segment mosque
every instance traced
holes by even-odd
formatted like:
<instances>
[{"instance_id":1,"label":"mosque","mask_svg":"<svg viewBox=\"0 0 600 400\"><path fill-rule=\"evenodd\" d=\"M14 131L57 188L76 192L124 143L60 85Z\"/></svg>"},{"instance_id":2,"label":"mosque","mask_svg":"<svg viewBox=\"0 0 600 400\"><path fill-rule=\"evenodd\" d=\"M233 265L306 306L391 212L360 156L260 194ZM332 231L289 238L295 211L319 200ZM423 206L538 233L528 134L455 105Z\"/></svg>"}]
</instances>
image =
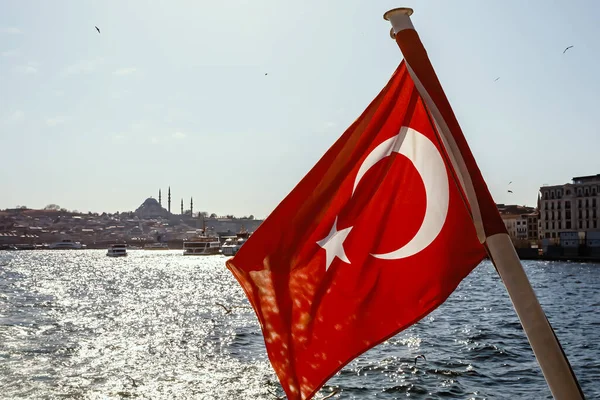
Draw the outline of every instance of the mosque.
<instances>
[{"instance_id":1,"label":"mosque","mask_svg":"<svg viewBox=\"0 0 600 400\"><path fill-rule=\"evenodd\" d=\"M135 211L135 215L142 219L157 218L171 218L177 215L171 212L171 191L169 186L168 190L167 205L167 210L162 205L162 196L161 189L159 189L158 200L152 197L146 199ZM182 197L181 202L181 207L179 217L189 218L193 218L193 198L190 198L190 208L188 212L184 214L184 201Z\"/></svg>"}]
</instances>

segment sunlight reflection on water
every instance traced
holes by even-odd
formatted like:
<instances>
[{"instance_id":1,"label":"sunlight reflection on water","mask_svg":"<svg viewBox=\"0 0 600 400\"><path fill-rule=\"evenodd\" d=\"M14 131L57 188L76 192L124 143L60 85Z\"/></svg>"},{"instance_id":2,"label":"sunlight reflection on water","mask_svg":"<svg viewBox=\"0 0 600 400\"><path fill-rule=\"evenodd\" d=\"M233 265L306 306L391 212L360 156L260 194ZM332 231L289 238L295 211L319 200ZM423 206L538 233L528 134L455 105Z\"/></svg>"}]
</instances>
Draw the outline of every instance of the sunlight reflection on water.
<instances>
[{"instance_id":1,"label":"sunlight reflection on water","mask_svg":"<svg viewBox=\"0 0 600 400\"><path fill-rule=\"evenodd\" d=\"M81 398L98 399L135 397L153 399L275 399L270 392L282 394L267 357L257 320L240 287L224 265L225 257L183 257L180 251L130 251L127 258L107 258L104 251L45 251L0 253L0 398ZM423 398L482 398L547 397L549 393L506 294L490 264L479 267L445 304L421 322L356 359L336 375L320 393L326 394L335 388L341 390L336 398ZM600 393L592 384L600 375L600 366L585 348L598 354L599 340L594 333L598 318L572 323L583 311L598 303L595 288L600 280L592 267L537 264L528 266L531 279L588 396ZM574 293L554 302L556 287L577 286L562 293ZM228 315L218 303L235 307ZM419 353L428 356L415 365L414 359ZM554 321L561 312L566 319Z\"/></svg>"}]
</instances>

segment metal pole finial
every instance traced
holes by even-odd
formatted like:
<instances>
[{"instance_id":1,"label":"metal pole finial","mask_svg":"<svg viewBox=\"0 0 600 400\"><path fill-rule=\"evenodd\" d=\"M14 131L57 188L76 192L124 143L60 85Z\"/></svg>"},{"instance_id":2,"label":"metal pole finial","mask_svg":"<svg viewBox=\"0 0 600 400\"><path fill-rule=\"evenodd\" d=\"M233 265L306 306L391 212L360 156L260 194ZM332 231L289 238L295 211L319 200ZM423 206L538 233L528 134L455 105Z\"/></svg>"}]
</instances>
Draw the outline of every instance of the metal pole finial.
<instances>
[{"instance_id":1,"label":"metal pole finial","mask_svg":"<svg viewBox=\"0 0 600 400\"><path fill-rule=\"evenodd\" d=\"M399 16L400 15L404 16L409 17L414 13L414 9L406 7L402 7L400 8L395 8L390 10L385 13L384 13L383 17L384 19L393 23L394 22L390 20L395 16ZM394 28L393 26L390 30L390 37L395 40L395 35Z\"/></svg>"}]
</instances>

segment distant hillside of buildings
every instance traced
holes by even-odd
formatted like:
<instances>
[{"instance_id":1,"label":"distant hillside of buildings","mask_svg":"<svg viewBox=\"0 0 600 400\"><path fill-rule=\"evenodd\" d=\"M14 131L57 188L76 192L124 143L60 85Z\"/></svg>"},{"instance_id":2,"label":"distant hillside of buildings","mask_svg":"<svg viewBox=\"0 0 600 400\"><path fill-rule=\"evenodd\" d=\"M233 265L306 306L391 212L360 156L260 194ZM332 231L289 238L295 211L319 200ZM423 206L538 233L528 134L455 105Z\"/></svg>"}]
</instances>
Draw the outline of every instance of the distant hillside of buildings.
<instances>
[{"instance_id":1,"label":"distant hillside of buildings","mask_svg":"<svg viewBox=\"0 0 600 400\"><path fill-rule=\"evenodd\" d=\"M118 213L81 213L68 211L53 203L40 211L21 207L0 211L0 243L49 243L67 238L89 243L112 241L154 241L183 240L205 231L222 235L232 235L241 231L255 231L262 221L250 216L238 218L231 215L219 216L205 212L193 213L193 198L186 211L181 199L179 213L171 213L171 192L169 187L167 209L162 206L160 190L158 200L151 197L145 200L135 211ZM540 248L550 252L554 248L578 249L579 253L600 253L600 175L574 177L570 183L540 187L537 208L518 205L496 204L509 234L517 248Z\"/></svg>"},{"instance_id":2,"label":"distant hillside of buildings","mask_svg":"<svg viewBox=\"0 0 600 400\"><path fill-rule=\"evenodd\" d=\"M124 241L142 243L146 242L183 240L205 232L224 235L233 235L241 231L253 232L263 221L257 220L252 216L238 218L231 215L223 216L211 215L205 212L193 213L190 209L181 214L174 214L163 208L156 199L148 198L134 212L100 213L82 213L70 211L53 204L39 210L22 207L0 211L0 244L41 243L50 243L66 239L71 239L87 244Z\"/></svg>"}]
</instances>

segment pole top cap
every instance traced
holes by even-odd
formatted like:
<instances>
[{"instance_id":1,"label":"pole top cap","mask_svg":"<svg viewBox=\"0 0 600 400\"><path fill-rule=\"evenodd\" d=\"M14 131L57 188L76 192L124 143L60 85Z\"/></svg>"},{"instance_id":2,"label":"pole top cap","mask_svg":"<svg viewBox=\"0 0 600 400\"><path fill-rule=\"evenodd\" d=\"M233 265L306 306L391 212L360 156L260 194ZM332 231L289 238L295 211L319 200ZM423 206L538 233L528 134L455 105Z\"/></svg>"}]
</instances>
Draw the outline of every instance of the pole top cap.
<instances>
[{"instance_id":1,"label":"pole top cap","mask_svg":"<svg viewBox=\"0 0 600 400\"><path fill-rule=\"evenodd\" d=\"M412 8L404 7L399 7L401 8L396 8L389 10L388 11L384 13L383 18L388 21L390 21L391 16L394 14L401 14L410 17L414 12ZM390 37L395 40L395 34L393 26L390 30Z\"/></svg>"},{"instance_id":2,"label":"pole top cap","mask_svg":"<svg viewBox=\"0 0 600 400\"><path fill-rule=\"evenodd\" d=\"M404 14L408 16L411 16L414 12L415 11L411 8L406 7L402 7L400 8L396 8L386 11L383 16L384 19L389 21L391 19L389 18L391 14L399 13Z\"/></svg>"}]
</instances>

